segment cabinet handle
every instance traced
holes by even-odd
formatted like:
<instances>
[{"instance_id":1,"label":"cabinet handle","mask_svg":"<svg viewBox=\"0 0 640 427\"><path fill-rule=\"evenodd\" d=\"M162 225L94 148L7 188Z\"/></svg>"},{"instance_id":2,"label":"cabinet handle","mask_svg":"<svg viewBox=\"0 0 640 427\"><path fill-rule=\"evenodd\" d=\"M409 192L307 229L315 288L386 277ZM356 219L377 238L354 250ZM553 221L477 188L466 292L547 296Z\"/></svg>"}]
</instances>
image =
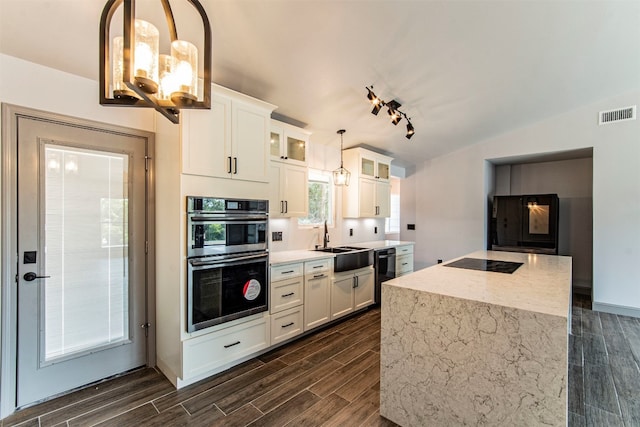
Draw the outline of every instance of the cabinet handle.
<instances>
[{"instance_id":1,"label":"cabinet handle","mask_svg":"<svg viewBox=\"0 0 640 427\"><path fill-rule=\"evenodd\" d=\"M292 292L290 293L289 293L281 295L282 298L287 297L295 295L296 294Z\"/></svg>"},{"instance_id":2,"label":"cabinet handle","mask_svg":"<svg viewBox=\"0 0 640 427\"><path fill-rule=\"evenodd\" d=\"M284 159L287 160L288 158L289 157L285 156Z\"/></svg>"},{"instance_id":3,"label":"cabinet handle","mask_svg":"<svg viewBox=\"0 0 640 427\"><path fill-rule=\"evenodd\" d=\"M229 156L228 159L228 173L231 174L232 172L232 157Z\"/></svg>"},{"instance_id":4,"label":"cabinet handle","mask_svg":"<svg viewBox=\"0 0 640 427\"><path fill-rule=\"evenodd\" d=\"M289 270L291 271L285 271L280 274L289 274L294 273L294 270Z\"/></svg>"},{"instance_id":5,"label":"cabinet handle","mask_svg":"<svg viewBox=\"0 0 640 427\"><path fill-rule=\"evenodd\" d=\"M237 157L234 157L234 174L237 174L238 172L238 162Z\"/></svg>"},{"instance_id":6,"label":"cabinet handle","mask_svg":"<svg viewBox=\"0 0 640 427\"><path fill-rule=\"evenodd\" d=\"M280 201L281 206L280 213L284 213L284 201Z\"/></svg>"},{"instance_id":7,"label":"cabinet handle","mask_svg":"<svg viewBox=\"0 0 640 427\"><path fill-rule=\"evenodd\" d=\"M314 266L313 269L321 268L324 266L322 265L316 265L318 266Z\"/></svg>"},{"instance_id":8,"label":"cabinet handle","mask_svg":"<svg viewBox=\"0 0 640 427\"><path fill-rule=\"evenodd\" d=\"M281 159L285 159L285 157L284 156L280 156Z\"/></svg>"},{"instance_id":9,"label":"cabinet handle","mask_svg":"<svg viewBox=\"0 0 640 427\"><path fill-rule=\"evenodd\" d=\"M294 322L290 322L290 323L283 325L282 324L282 328L285 328L291 326L295 324Z\"/></svg>"},{"instance_id":10,"label":"cabinet handle","mask_svg":"<svg viewBox=\"0 0 640 427\"><path fill-rule=\"evenodd\" d=\"M324 272L323 274L314 275L313 278L315 279L325 277L325 276Z\"/></svg>"},{"instance_id":11,"label":"cabinet handle","mask_svg":"<svg viewBox=\"0 0 640 427\"><path fill-rule=\"evenodd\" d=\"M224 344L224 348L229 348L237 345L241 343L242 342L238 341L231 344L225 345Z\"/></svg>"},{"instance_id":12,"label":"cabinet handle","mask_svg":"<svg viewBox=\"0 0 640 427\"><path fill-rule=\"evenodd\" d=\"M408 265L408 263L402 263L403 267L405 265Z\"/></svg>"},{"instance_id":13,"label":"cabinet handle","mask_svg":"<svg viewBox=\"0 0 640 427\"><path fill-rule=\"evenodd\" d=\"M285 212L283 213L288 213L288 201L284 201L285 205Z\"/></svg>"}]
</instances>

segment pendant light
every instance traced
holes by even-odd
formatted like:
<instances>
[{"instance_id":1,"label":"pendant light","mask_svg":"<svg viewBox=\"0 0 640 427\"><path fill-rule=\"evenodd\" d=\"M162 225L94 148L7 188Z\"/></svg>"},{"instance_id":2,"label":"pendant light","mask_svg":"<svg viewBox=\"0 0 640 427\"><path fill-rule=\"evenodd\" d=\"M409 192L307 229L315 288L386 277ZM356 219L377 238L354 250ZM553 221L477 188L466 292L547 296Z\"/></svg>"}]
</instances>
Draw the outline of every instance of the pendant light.
<instances>
[{"instance_id":1,"label":"pendant light","mask_svg":"<svg viewBox=\"0 0 640 427\"><path fill-rule=\"evenodd\" d=\"M160 32L152 23L136 18L135 0L108 0L102 12L100 23L100 104L112 106L154 108L173 123L179 123L179 109L211 109L211 30L209 20L203 7L198 0L180 0L194 8L202 20L204 50L202 84L202 97L198 98L198 72L199 68L198 50L193 43L178 38L174 17L169 0L155 0L163 6L167 28L162 33L168 33L171 43L167 46L163 46L165 54L160 53ZM110 38L111 19L119 8L123 9L122 36Z\"/></svg>"},{"instance_id":2,"label":"pendant light","mask_svg":"<svg viewBox=\"0 0 640 427\"><path fill-rule=\"evenodd\" d=\"M333 171L333 177L334 185L339 186L348 186L349 184L351 174L348 170L343 167L343 135L346 131L343 129L337 131L338 135L340 133L341 145L340 157L341 159L339 168Z\"/></svg>"}]
</instances>

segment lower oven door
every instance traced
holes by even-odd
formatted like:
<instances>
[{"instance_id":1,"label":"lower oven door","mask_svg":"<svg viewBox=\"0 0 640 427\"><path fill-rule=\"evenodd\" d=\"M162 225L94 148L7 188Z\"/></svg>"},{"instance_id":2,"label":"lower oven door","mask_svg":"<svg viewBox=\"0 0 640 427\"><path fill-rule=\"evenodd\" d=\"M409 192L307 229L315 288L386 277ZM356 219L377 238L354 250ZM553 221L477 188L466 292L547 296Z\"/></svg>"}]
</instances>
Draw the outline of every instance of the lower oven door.
<instances>
[{"instance_id":1,"label":"lower oven door","mask_svg":"<svg viewBox=\"0 0 640 427\"><path fill-rule=\"evenodd\" d=\"M192 258L188 262L187 331L191 332L239 318L268 310L268 253L264 252L259 254L235 256Z\"/></svg>"}]
</instances>

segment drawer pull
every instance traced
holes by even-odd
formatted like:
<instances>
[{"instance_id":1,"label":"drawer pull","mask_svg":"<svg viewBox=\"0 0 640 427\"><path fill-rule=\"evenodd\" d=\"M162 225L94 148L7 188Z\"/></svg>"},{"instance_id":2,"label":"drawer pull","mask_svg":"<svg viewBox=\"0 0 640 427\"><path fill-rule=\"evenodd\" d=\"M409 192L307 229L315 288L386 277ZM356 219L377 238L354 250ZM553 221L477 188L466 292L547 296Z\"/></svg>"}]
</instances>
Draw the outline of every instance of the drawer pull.
<instances>
[{"instance_id":1,"label":"drawer pull","mask_svg":"<svg viewBox=\"0 0 640 427\"><path fill-rule=\"evenodd\" d=\"M238 341L231 344L225 345L224 344L224 348L229 348L237 345L241 343L242 342Z\"/></svg>"},{"instance_id":2,"label":"drawer pull","mask_svg":"<svg viewBox=\"0 0 640 427\"><path fill-rule=\"evenodd\" d=\"M290 270L288 271L284 271L280 274L289 274L294 273L294 270Z\"/></svg>"},{"instance_id":3,"label":"drawer pull","mask_svg":"<svg viewBox=\"0 0 640 427\"><path fill-rule=\"evenodd\" d=\"M314 266L313 269L321 268L324 266L322 265L316 265L318 266Z\"/></svg>"},{"instance_id":4,"label":"drawer pull","mask_svg":"<svg viewBox=\"0 0 640 427\"><path fill-rule=\"evenodd\" d=\"M408 265L408 263L402 263L403 267L405 265Z\"/></svg>"},{"instance_id":5,"label":"drawer pull","mask_svg":"<svg viewBox=\"0 0 640 427\"><path fill-rule=\"evenodd\" d=\"M295 324L294 322L290 322L290 323L283 325L282 324L282 328L285 328L291 326Z\"/></svg>"},{"instance_id":6,"label":"drawer pull","mask_svg":"<svg viewBox=\"0 0 640 427\"><path fill-rule=\"evenodd\" d=\"M314 275L313 278L315 279L325 277L325 274L316 274L318 275Z\"/></svg>"},{"instance_id":7,"label":"drawer pull","mask_svg":"<svg viewBox=\"0 0 640 427\"><path fill-rule=\"evenodd\" d=\"M295 295L295 294L296 293L293 292L289 293L281 295L282 298L287 297Z\"/></svg>"}]
</instances>

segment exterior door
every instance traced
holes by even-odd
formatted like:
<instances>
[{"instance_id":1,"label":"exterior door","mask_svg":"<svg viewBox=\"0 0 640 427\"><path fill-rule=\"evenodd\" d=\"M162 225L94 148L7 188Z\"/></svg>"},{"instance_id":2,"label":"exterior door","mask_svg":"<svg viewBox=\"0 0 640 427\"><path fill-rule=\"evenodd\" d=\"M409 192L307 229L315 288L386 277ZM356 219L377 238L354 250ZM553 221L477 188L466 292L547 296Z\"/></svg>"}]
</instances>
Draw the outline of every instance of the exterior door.
<instances>
[{"instance_id":1,"label":"exterior door","mask_svg":"<svg viewBox=\"0 0 640 427\"><path fill-rule=\"evenodd\" d=\"M147 188L145 160L148 142L142 137L36 119L17 115L17 178L18 182L17 201L18 234L17 299L17 407L22 406L142 365L147 364L146 315L146 194Z\"/></svg>"}]
</instances>

